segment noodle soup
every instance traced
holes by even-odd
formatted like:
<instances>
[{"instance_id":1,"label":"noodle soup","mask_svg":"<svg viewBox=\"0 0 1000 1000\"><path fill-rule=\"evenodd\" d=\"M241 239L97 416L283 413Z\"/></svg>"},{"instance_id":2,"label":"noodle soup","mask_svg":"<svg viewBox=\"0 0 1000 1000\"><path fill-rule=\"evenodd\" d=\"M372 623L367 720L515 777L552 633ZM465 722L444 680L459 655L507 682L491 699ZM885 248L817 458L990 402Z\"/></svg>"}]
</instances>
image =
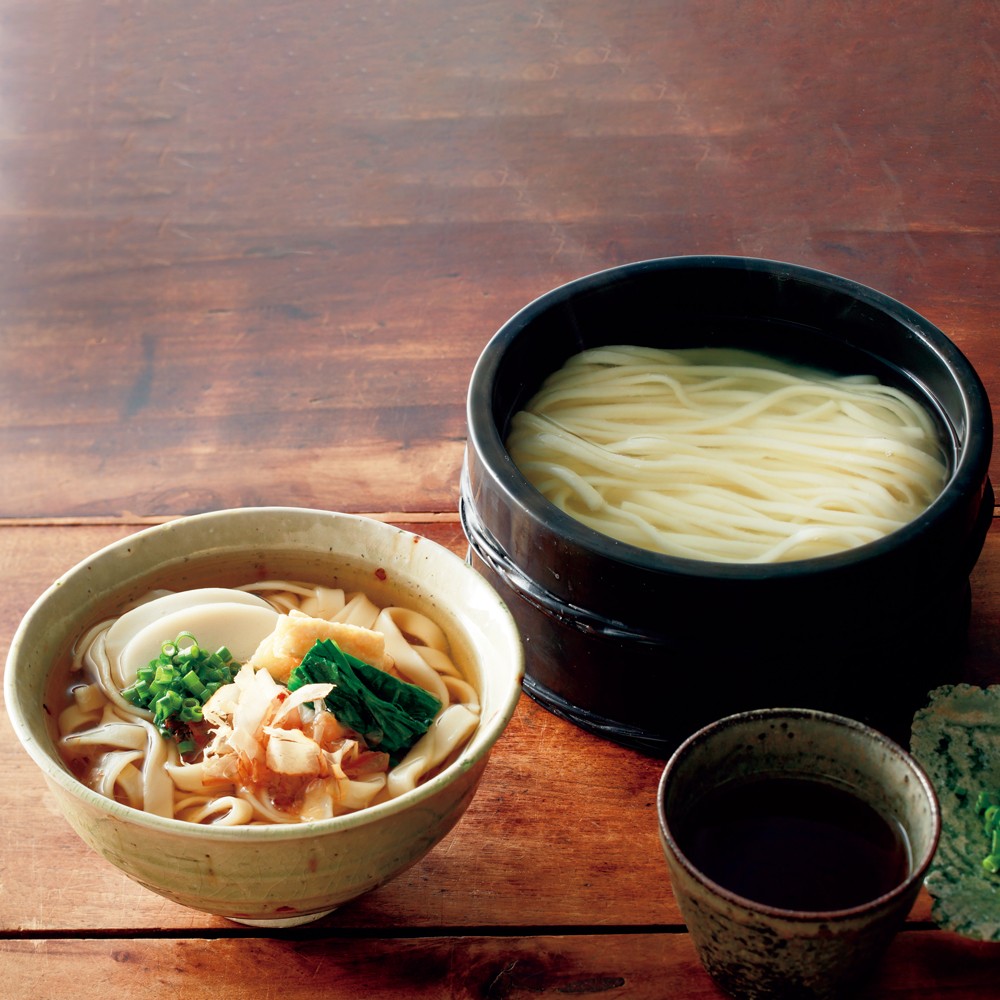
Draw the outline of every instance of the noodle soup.
<instances>
[{"instance_id":1,"label":"noodle soup","mask_svg":"<svg viewBox=\"0 0 1000 1000\"><path fill-rule=\"evenodd\" d=\"M45 780L55 806L86 845L129 878L177 903L255 926L288 927L307 922L388 882L425 856L456 826L474 799L493 750L510 721L521 696L523 649L512 616L497 595L462 558L434 540L373 518L330 511L287 507L259 507L216 511L166 521L127 535L95 552L62 575L33 604L13 635L4 676L4 699L14 734ZM69 678L73 656L83 656L83 635L139 604L155 611L150 595L170 591L225 590L230 604L233 590L263 581L315 584L344 591L345 608L351 594L363 593L377 609L402 608L422 614L446 634L451 663L475 692L479 718L470 736L436 767L421 774L412 790L316 821L226 823L225 808L201 823L155 814L93 790L77 778L58 751L59 695L86 682ZM260 635L250 637L250 613L238 638L208 631L207 617L195 623L205 650L217 656L216 641L229 643L237 664L257 653ZM299 737L279 732L281 761L297 758ZM267 599L275 594L258 589L239 600L268 604L272 617L284 614ZM200 659L174 631L170 642L180 648L176 659ZM125 657L125 664L140 663L149 647L136 630L137 658ZM261 683L289 687L268 671L257 670ZM312 699L319 693L300 686L286 697ZM110 637L113 648L125 646L122 630ZM282 728L286 720L271 718L268 728ZM224 722L229 710L220 704L216 713ZM167 610L156 619L165 624L173 612ZM416 635L410 646L430 645Z\"/></svg>"},{"instance_id":2,"label":"noodle soup","mask_svg":"<svg viewBox=\"0 0 1000 1000\"><path fill-rule=\"evenodd\" d=\"M460 658L441 626L425 613L391 603L376 604L379 594L286 579L266 579L233 586L153 591L90 628L75 644L69 667L53 680L56 747L78 780L108 798L155 815L204 824L238 826L330 819L394 799L440 772L470 739L480 720L479 696L458 665Z\"/></svg>"},{"instance_id":3,"label":"noodle soup","mask_svg":"<svg viewBox=\"0 0 1000 1000\"><path fill-rule=\"evenodd\" d=\"M512 419L506 445L511 458L528 481L565 514L614 539L669 556L732 563L771 563L839 553L883 537L919 516L940 493L949 472L940 436L929 412L906 394L869 376L845 376L783 363L751 351L608 346L583 350L545 380L539 392Z\"/></svg>"}]
</instances>

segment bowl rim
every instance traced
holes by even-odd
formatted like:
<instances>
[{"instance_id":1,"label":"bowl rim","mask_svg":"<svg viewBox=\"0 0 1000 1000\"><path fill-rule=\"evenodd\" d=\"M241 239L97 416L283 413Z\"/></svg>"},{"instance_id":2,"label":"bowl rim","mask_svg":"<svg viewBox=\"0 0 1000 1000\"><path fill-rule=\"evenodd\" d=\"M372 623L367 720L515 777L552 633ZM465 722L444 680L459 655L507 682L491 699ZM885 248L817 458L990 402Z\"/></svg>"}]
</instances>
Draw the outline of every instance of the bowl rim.
<instances>
[{"instance_id":1,"label":"bowl rim","mask_svg":"<svg viewBox=\"0 0 1000 1000\"><path fill-rule=\"evenodd\" d=\"M4 675L4 698L8 717L22 747L40 769L45 779L84 805L117 820L166 834L219 841L264 842L307 839L367 825L424 803L466 773L484 764L513 715L520 696L524 670L524 653L519 631L507 606L493 588L461 558L434 540L369 516L310 508L274 506L228 508L181 516L135 531L93 552L59 576L37 597L16 628L7 657ZM44 610L50 598L76 576L85 575L96 560L107 561L167 531L184 530L188 524L210 524L220 520L286 517L314 519L317 515L336 521L365 524L369 530L398 533L426 544L455 573L464 575L463 591L483 596L499 614L502 629L508 633L515 661L511 667L509 687L498 699L498 705L489 717L482 716L475 732L449 766L425 782L391 800L350 813L326 819L273 824L230 826L197 824L151 814L103 796L75 778L52 753L33 738L16 689L15 665L27 631Z\"/></svg>"},{"instance_id":2,"label":"bowl rim","mask_svg":"<svg viewBox=\"0 0 1000 1000\"><path fill-rule=\"evenodd\" d=\"M856 719L818 709L773 707L730 714L706 725L686 738L672 753L661 773L656 792L657 825L661 841L675 858L688 877L705 886L714 894L731 904L792 923L832 923L848 921L889 906L921 885L935 855L942 831L941 809L935 788L920 763L900 745L880 731ZM926 848L918 858L911 858L910 870L906 878L890 890L863 903L838 909L809 911L783 908L744 897L712 879L692 862L676 841L665 814L666 791L673 771L689 753L721 731L758 722L781 720L809 721L834 729L849 730L877 744L909 768L929 805L931 832Z\"/></svg>"},{"instance_id":3,"label":"bowl rim","mask_svg":"<svg viewBox=\"0 0 1000 1000\"><path fill-rule=\"evenodd\" d=\"M850 567L901 547L961 503L961 495L970 486L985 493L992 443L992 413L985 387L971 363L946 334L904 303L857 281L811 267L765 258L724 255L682 255L646 259L596 271L562 284L536 297L510 317L486 344L473 369L466 404L468 438L485 473L504 496L505 504L522 509L536 528L551 531L587 553L647 572L719 579L764 581ZM492 415L492 388L507 345L536 317L581 293L630 280L645 273L693 269L769 274L847 295L894 319L951 371L962 373L957 381L969 443L958 441L953 469L934 501L915 518L881 538L837 553L781 562L723 562L668 555L620 541L587 526L562 511L528 482L509 456Z\"/></svg>"}]
</instances>

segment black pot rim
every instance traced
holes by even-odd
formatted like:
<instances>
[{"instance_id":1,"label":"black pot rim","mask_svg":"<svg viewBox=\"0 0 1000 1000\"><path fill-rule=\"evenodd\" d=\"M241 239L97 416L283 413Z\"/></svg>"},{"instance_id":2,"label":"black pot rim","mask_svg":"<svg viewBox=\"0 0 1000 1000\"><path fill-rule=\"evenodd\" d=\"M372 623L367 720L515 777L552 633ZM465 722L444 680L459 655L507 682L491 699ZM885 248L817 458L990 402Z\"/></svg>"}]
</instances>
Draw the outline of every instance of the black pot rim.
<instances>
[{"instance_id":1,"label":"black pot rim","mask_svg":"<svg viewBox=\"0 0 1000 1000\"><path fill-rule=\"evenodd\" d=\"M467 428L471 447L508 504L516 505L542 530L558 534L584 552L647 573L739 581L785 579L854 567L907 544L963 503L970 489L985 494L992 447L992 415L985 387L969 360L939 328L900 301L854 280L809 267L764 258L718 255L688 255L648 259L598 271L565 283L537 297L507 320L488 342L474 367L467 400ZM670 556L621 542L588 527L561 511L529 483L510 458L496 425L488 400L506 347L538 316L582 293L635 278L648 271L707 270L767 273L852 297L898 322L952 373L961 395L966 435L957 445L950 477L937 498L916 518L881 539L835 554L776 563L729 563Z\"/></svg>"}]
</instances>

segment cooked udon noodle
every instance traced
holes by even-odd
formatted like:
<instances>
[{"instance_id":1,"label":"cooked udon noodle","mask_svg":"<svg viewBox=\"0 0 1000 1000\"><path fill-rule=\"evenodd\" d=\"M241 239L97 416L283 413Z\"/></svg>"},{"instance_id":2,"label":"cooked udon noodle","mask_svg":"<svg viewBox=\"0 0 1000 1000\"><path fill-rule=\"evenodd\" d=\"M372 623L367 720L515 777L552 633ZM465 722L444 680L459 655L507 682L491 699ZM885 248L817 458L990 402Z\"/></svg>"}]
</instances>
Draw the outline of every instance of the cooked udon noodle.
<instances>
[{"instance_id":1,"label":"cooked udon noodle","mask_svg":"<svg viewBox=\"0 0 1000 1000\"><path fill-rule=\"evenodd\" d=\"M149 813L199 823L230 825L281 823L327 818L371 806L409 791L448 762L478 726L479 697L454 664L443 629L425 615L400 607L378 608L365 594L277 579L234 588L257 593L280 614L358 626L384 635L385 662L391 673L432 693L442 704L429 729L394 767L371 768L371 758L389 756L366 752L358 737L326 719L322 781L240 770L230 782L206 772L207 754L193 763L183 758L175 741L161 735L153 725L151 712L135 706L121 696L121 679L105 645L114 618L96 625L77 643L70 667L69 702L58 715L58 748L73 772L96 792ZM293 705L302 718L289 721L288 704L298 700L264 670L245 663L242 669L265 689L271 702L257 728L257 739L286 737L298 720L304 730L323 713L321 701ZM227 718L209 711L215 696L205 705L205 719L226 723ZM170 593L159 590L144 600Z\"/></svg>"},{"instance_id":2,"label":"cooked udon noodle","mask_svg":"<svg viewBox=\"0 0 1000 1000\"><path fill-rule=\"evenodd\" d=\"M605 535L653 551L693 559L742 563L776 562L832 554L881 538L917 517L939 494L948 472L938 433L928 413L904 392L866 376L841 376L784 366L764 356L743 351L667 350L628 346L589 349L570 358L513 419L506 447L519 470L548 499L567 514Z\"/></svg>"}]
</instances>

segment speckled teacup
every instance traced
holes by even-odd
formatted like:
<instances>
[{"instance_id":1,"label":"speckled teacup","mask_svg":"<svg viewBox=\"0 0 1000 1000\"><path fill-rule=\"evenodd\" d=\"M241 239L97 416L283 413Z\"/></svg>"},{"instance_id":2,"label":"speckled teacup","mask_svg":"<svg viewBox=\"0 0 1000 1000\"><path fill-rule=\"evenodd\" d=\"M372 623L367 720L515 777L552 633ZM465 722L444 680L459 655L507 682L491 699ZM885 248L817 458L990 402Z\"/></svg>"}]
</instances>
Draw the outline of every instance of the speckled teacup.
<instances>
[{"instance_id":1,"label":"speckled teacup","mask_svg":"<svg viewBox=\"0 0 1000 1000\"><path fill-rule=\"evenodd\" d=\"M718 985L733 996L749 998L825 998L851 996L857 984L870 974L910 910L937 847L941 821L934 790L918 764L898 745L860 722L816 711L799 709L769 709L733 715L707 726L683 742L667 763L657 792L660 838L669 867L674 893L703 963ZM814 912L778 908L746 899L708 878L679 847L677 833L698 797L726 783L764 774L785 777L818 778L845 787L901 826L911 846L908 874L896 887L868 902L845 909Z\"/></svg>"}]
</instances>

